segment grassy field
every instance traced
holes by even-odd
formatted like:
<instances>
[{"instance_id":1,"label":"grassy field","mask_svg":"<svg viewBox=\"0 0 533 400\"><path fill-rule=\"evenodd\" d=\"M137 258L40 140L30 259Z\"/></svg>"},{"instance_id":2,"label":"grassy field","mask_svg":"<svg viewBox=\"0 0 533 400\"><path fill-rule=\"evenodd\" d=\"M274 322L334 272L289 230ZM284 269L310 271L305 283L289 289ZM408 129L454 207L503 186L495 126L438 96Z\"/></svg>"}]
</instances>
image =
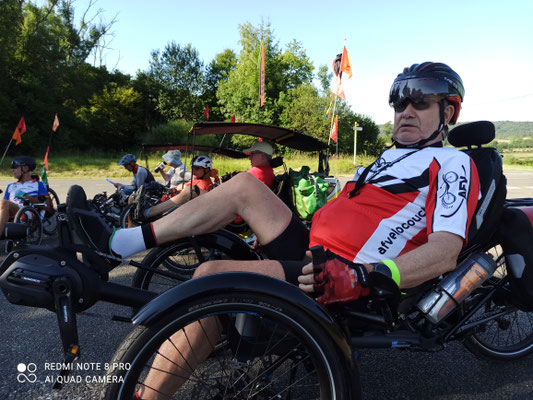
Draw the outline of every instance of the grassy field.
<instances>
[{"instance_id":1,"label":"grassy field","mask_svg":"<svg viewBox=\"0 0 533 400\"><path fill-rule=\"evenodd\" d=\"M95 155L83 155L74 156L57 156L50 159L48 175L49 179L79 178L86 179L101 179L106 177L113 178L131 177L131 174L122 167L117 165L117 159ZM214 166L219 172L219 176L236 171L242 171L251 167L248 159L235 159L219 156L213 159ZM283 157L287 167L299 170L302 165L308 165L312 171L316 171L318 164L318 156L312 156L300 154ZM353 162L353 156L349 157L331 158L330 163L331 175L350 175L354 173L355 169ZM0 169L0 179L8 179L12 177L9 166L10 161L7 157ZM162 160L159 155L148 158L148 165L151 170ZM373 157L359 156L356 161L360 165L368 165L373 161ZM36 171L41 172L43 162L39 159ZM146 166L146 160L138 160L140 165ZM189 165L191 161L190 157L183 160ZM282 172L281 166L276 172Z\"/></svg>"},{"instance_id":2,"label":"grassy field","mask_svg":"<svg viewBox=\"0 0 533 400\"><path fill-rule=\"evenodd\" d=\"M122 178L131 177L130 173L123 168L117 165L117 161L120 157L113 158L94 154L77 154L79 155L55 156L49 160L49 170L48 175L49 179L79 178L84 179ZM533 151L506 151L503 155L504 168L509 169L522 169L533 170ZM219 156L214 159L214 166L219 172L220 176L230 172L246 170L250 167L249 159L233 159ZM304 165L309 165L312 171L316 171L318 164L318 156L301 153L284 157L287 167L298 170ZM330 171L332 175L352 175L355 171L353 156L341 156L338 160L334 157L330 159ZM0 168L0 179L11 179L12 175L9 167L10 160L7 156ZM358 165L368 166L375 158L371 157L358 155L356 160ZM154 155L148 159L148 166L152 169L162 160L159 155ZM40 174L42 167L42 160L38 160L37 170ZM146 160L139 160L140 165L146 166ZM190 164L190 158L184 158L185 163ZM282 166L276 170L277 174L282 172Z\"/></svg>"}]
</instances>

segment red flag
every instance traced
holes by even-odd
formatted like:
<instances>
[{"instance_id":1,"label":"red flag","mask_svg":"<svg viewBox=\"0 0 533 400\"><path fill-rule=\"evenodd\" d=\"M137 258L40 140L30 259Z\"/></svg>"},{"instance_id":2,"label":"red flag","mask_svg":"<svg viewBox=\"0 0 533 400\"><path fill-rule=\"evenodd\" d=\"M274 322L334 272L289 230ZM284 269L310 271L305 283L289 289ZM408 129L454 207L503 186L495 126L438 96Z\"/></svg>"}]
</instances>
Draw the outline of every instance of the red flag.
<instances>
[{"instance_id":1,"label":"red flag","mask_svg":"<svg viewBox=\"0 0 533 400\"><path fill-rule=\"evenodd\" d=\"M56 113L54 120L52 130L55 132L57 129L59 125L59 122L57 114Z\"/></svg>"},{"instance_id":2,"label":"red flag","mask_svg":"<svg viewBox=\"0 0 533 400\"><path fill-rule=\"evenodd\" d=\"M235 123L236 121L236 117L234 113L231 120L232 123Z\"/></svg>"},{"instance_id":3,"label":"red flag","mask_svg":"<svg viewBox=\"0 0 533 400\"><path fill-rule=\"evenodd\" d=\"M350 79L352 76L352 70L350 61L347 49L344 46L343 50L341 63L341 67L340 68L341 72L345 72L348 76Z\"/></svg>"},{"instance_id":4,"label":"red flag","mask_svg":"<svg viewBox=\"0 0 533 400\"><path fill-rule=\"evenodd\" d=\"M338 115L336 115L334 120L333 125L330 132L330 138L335 142L337 142L338 126Z\"/></svg>"},{"instance_id":5,"label":"red flag","mask_svg":"<svg viewBox=\"0 0 533 400\"><path fill-rule=\"evenodd\" d=\"M206 116L207 120L209 119L209 106L206 106L206 109L205 109L203 114Z\"/></svg>"},{"instance_id":6,"label":"red flag","mask_svg":"<svg viewBox=\"0 0 533 400\"><path fill-rule=\"evenodd\" d=\"M263 107L264 103L265 93L265 57L264 40L262 40L260 58L260 78L259 99L259 107Z\"/></svg>"},{"instance_id":7,"label":"red flag","mask_svg":"<svg viewBox=\"0 0 533 400\"><path fill-rule=\"evenodd\" d=\"M50 147L49 145L47 148L47 149L44 159L44 165L46 170L50 169L48 167L48 158Z\"/></svg>"},{"instance_id":8,"label":"red flag","mask_svg":"<svg viewBox=\"0 0 533 400\"><path fill-rule=\"evenodd\" d=\"M12 137L13 138L11 139L16 141L16 145L19 145L21 142L21 136L25 131L26 133L26 127L24 117L21 117L21 118L16 128Z\"/></svg>"},{"instance_id":9,"label":"red flag","mask_svg":"<svg viewBox=\"0 0 533 400\"><path fill-rule=\"evenodd\" d=\"M346 101L343 89L341 83L341 78L338 76L336 76L331 91L334 96L336 96L340 97Z\"/></svg>"}]
</instances>

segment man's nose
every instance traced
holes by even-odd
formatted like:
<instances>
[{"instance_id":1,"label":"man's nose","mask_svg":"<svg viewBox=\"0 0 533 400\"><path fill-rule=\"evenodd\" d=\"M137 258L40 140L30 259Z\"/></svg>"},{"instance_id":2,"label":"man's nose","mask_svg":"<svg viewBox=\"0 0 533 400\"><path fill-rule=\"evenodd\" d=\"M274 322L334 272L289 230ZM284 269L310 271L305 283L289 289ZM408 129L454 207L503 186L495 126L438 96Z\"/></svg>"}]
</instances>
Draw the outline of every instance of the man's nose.
<instances>
[{"instance_id":1,"label":"man's nose","mask_svg":"<svg viewBox=\"0 0 533 400\"><path fill-rule=\"evenodd\" d=\"M409 101L407 104L406 108L403 110L401 114L402 118L406 118L414 116L416 112L416 110L413 105L412 102Z\"/></svg>"}]
</instances>

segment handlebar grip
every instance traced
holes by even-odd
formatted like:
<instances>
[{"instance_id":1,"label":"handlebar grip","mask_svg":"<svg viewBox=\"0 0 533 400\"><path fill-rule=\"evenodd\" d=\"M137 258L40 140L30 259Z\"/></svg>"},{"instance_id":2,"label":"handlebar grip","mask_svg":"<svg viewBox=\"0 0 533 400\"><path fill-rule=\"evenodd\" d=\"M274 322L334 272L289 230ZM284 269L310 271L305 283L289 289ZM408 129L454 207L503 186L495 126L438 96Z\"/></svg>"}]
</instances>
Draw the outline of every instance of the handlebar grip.
<instances>
[{"instance_id":1,"label":"handlebar grip","mask_svg":"<svg viewBox=\"0 0 533 400\"><path fill-rule=\"evenodd\" d=\"M310 250L312 255L312 259L314 272L315 275L323 271L327 258L326 254L322 245L317 245L310 248Z\"/></svg>"}]
</instances>

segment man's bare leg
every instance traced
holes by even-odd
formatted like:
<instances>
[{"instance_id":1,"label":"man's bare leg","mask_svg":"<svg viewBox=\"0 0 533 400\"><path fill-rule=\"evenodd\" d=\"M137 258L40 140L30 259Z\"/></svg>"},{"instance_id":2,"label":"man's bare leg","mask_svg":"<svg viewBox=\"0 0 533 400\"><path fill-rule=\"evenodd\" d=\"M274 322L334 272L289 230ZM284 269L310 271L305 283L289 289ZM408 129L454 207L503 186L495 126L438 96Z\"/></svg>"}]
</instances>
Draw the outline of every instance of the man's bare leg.
<instances>
[{"instance_id":1,"label":"man's bare leg","mask_svg":"<svg viewBox=\"0 0 533 400\"><path fill-rule=\"evenodd\" d=\"M281 234L291 221L292 214L288 207L265 185L256 178L249 174L239 174L227 182L183 205L178 209L153 223L153 229L159 245L180 238L211 232L224 227L240 215L245 220L257 237L260 244L267 244Z\"/></svg>"},{"instance_id":2,"label":"man's bare leg","mask_svg":"<svg viewBox=\"0 0 533 400\"><path fill-rule=\"evenodd\" d=\"M5 225L9 220L15 216L19 209L20 209L18 205L8 200L0 200L0 235L3 235Z\"/></svg>"},{"instance_id":3,"label":"man's bare leg","mask_svg":"<svg viewBox=\"0 0 533 400\"><path fill-rule=\"evenodd\" d=\"M186 188L177 195L164 202L158 204L150 208L149 213L145 216L148 218L154 217L162 214L166 212L195 198L199 196L194 191L190 191L189 188ZM200 194L208 193L200 189Z\"/></svg>"},{"instance_id":4,"label":"man's bare leg","mask_svg":"<svg viewBox=\"0 0 533 400\"><path fill-rule=\"evenodd\" d=\"M160 347L152 365L149 373L139 389L138 393L143 400L169 399L183 385L194 372L197 367L208 358L214 347L219 341L221 330L217 317L210 317L189 325L174 334ZM216 260L218 261L209 261L199 266L192 278L222 272L253 272L271 276L280 279L285 279L285 275L280 263L272 260L247 261Z\"/></svg>"}]
</instances>

